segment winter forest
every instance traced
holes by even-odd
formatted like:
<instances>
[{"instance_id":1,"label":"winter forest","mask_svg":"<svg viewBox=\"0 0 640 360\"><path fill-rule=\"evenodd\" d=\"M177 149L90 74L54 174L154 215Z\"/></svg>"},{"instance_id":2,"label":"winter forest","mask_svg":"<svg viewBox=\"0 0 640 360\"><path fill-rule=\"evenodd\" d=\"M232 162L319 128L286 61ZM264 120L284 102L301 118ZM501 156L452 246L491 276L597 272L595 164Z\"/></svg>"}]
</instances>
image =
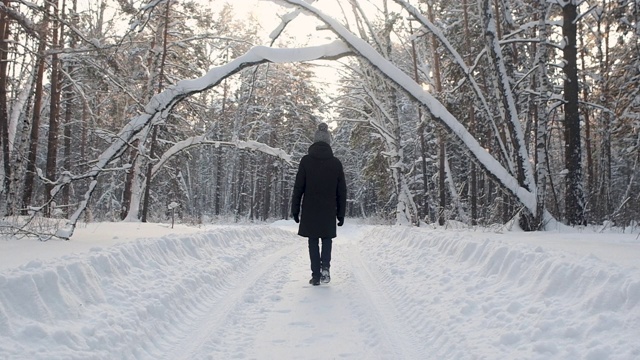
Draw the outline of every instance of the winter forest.
<instances>
[{"instance_id":1,"label":"winter forest","mask_svg":"<svg viewBox=\"0 0 640 360\"><path fill-rule=\"evenodd\" d=\"M640 205L640 0L286 0L270 1L258 16L272 19L267 29L254 13L239 15L256 1L179 0L2 0L0 17L0 115L2 154L2 232L70 238L78 221L119 221L166 222L174 212L178 222L197 224L220 218L242 221L289 219L291 192L299 159L305 154L319 122L331 124L333 152L344 164L348 189L347 217L372 218L379 222L414 225L455 221L470 226L515 223L524 230L541 230L555 220L570 225L638 226ZM313 41L294 37L301 27L314 34Z\"/></svg>"}]
</instances>

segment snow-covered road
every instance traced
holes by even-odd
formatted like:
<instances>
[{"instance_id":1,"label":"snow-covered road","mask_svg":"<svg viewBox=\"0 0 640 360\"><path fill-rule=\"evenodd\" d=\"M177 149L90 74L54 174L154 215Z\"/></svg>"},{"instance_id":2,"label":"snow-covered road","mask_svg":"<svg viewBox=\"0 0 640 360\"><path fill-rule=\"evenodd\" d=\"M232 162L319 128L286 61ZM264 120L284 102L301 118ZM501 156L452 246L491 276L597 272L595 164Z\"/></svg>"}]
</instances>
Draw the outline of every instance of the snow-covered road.
<instances>
[{"instance_id":1,"label":"snow-covered road","mask_svg":"<svg viewBox=\"0 0 640 360\"><path fill-rule=\"evenodd\" d=\"M334 359L342 358L361 359L418 359L429 350L408 332L402 316L394 311L387 294L380 289L370 266L361 257L358 241L364 234L363 227L347 227L340 239L335 244L333 255L334 270L332 283L316 287L308 284L310 273L306 240L296 237L276 251L256 260L255 265L235 275L229 287L197 309L189 318L195 319L181 327L185 330L173 332L169 337L179 340L159 349L158 358L177 359Z\"/></svg>"},{"instance_id":2,"label":"snow-covered road","mask_svg":"<svg viewBox=\"0 0 640 360\"><path fill-rule=\"evenodd\" d=\"M111 234L108 242L87 231L68 242L0 243L0 312L0 359L591 359L640 359L640 270L632 261L640 252L637 234L508 233L345 224L334 241L331 284L315 287L307 284L310 275L306 240L295 235L295 223L279 222L272 225L221 226L200 230L166 230L162 236L139 226L135 238L124 237L125 224L101 225L100 236Z\"/></svg>"}]
</instances>

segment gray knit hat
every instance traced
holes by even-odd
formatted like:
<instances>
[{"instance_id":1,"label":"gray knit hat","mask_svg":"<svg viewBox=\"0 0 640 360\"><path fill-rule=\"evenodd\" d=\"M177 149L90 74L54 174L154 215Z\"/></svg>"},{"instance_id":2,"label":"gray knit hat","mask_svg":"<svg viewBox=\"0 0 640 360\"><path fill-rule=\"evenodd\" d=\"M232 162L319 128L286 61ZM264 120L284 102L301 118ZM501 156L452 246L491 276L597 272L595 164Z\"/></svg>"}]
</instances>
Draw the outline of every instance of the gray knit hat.
<instances>
[{"instance_id":1,"label":"gray knit hat","mask_svg":"<svg viewBox=\"0 0 640 360\"><path fill-rule=\"evenodd\" d=\"M318 126L318 130L315 132L314 137L314 143L322 141L329 145L331 144L331 136L329 132L328 131L328 125L325 123L320 123Z\"/></svg>"}]
</instances>

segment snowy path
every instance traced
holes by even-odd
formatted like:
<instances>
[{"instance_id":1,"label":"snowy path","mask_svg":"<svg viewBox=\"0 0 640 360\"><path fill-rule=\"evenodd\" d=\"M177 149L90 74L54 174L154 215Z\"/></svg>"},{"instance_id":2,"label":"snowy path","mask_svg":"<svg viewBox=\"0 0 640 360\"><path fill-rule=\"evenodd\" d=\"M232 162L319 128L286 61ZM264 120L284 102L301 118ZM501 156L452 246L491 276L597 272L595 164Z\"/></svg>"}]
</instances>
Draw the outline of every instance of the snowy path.
<instances>
[{"instance_id":1,"label":"snowy path","mask_svg":"<svg viewBox=\"0 0 640 360\"><path fill-rule=\"evenodd\" d=\"M272 225L222 226L196 231L162 230L167 234L127 239L117 232L126 226L116 223L110 240L87 239L67 242L0 243L0 269L0 359L408 359L640 359L640 270L633 259L640 259L640 241L635 235L538 233L500 233L346 224L334 241L331 284L315 287L307 284L310 275L306 240L295 235L295 223L283 222ZM99 233L108 234L105 224ZM138 225L139 234L148 233Z\"/></svg>"},{"instance_id":2,"label":"snowy path","mask_svg":"<svg viewBox=\"0 0 640 360\"><path fill-rule=\"evenodd\" d=\"M252 339L257 327L261 326L264 320L261 314L268 310L264 306L278 299L274 288L284 280L282 274L272 270L281 267L292 258L292 245L283 249L260 260L257 266L250 268L246 273L234 274L226 280L230 282L227 290L218 293L215 297L208 299L205 304L200 304L200 308L193 321L179 326L184 330L182 334L172 335L176 339L181 339L178 343L172 344L172 348L159 352L167 359L233 358L243 357L242 353Z\"/></svg>"},{"instance_id":3,"label":"snowy path","mask_svg":"<svg viewBox=\"0 0 640 360\"><path fill-rule=\"evenodd\" d=\"M333 283L316 287L308 285L309 269L306 241L301 238L272 255L260 260L259 264L234 280L234 284L226 291L200 308L194 322L180 326L185 332L171 335L182 340L161 351L166 359L311 359L419 359L424 350L417 349L404 327L403 318L388 310L393 308L389 302L389 296L379 289L375 276L361 257L358 245L359 237L363 235L359 227L354 229L334 243L334 262Z\"/></svg>"}]
</instances>

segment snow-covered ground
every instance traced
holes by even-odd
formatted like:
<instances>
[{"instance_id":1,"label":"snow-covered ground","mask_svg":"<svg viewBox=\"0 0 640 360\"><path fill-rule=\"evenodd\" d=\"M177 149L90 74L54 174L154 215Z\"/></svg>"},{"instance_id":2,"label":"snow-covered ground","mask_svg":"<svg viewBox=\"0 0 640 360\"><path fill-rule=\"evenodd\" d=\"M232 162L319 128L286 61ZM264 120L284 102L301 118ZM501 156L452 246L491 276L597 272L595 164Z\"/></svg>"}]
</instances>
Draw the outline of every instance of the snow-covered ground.
<instances>
[{"instance_id":1,"label":"snow-covered ground","mask_svg":"<svg viewBox=\"0 0 640 360\"><path fill-rule=\"evenodd\" d=\"M77 229L71 241L0 240L0 359L589 359L639 359L640 355L640 243L637 234L558 231L532 233L358 225L348 220L334 241L331 284L310 287L306 241L295 234L296 224L284 221L268 225L225 225L199 228L138 223L92 224Z\"/></svg>"}]
</instances>

